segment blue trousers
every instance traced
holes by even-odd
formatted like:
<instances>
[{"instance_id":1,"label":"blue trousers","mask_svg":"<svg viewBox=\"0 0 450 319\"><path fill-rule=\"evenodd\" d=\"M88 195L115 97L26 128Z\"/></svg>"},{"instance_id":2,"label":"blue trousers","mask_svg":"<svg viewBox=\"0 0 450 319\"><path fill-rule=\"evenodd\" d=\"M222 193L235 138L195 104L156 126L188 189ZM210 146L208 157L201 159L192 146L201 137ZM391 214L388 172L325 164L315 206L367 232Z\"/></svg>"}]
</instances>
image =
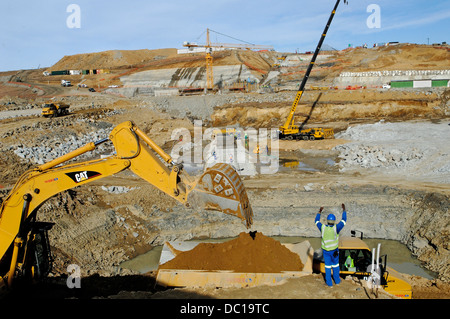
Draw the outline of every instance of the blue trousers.
<instances>
[{"instance_id":1,"label":"blue trousers","mask_svg":"<svg viewBox=\"0 0 450 319\"><path fill-rule=\"evenodd\" d=\"M339 251L340 250L337 249L330 251L323 250L323 254L325 265L325 281L328 286L332 286L333 285L332 280L332 276L336 285L340 283L339 270ZM333 272L333 276L331 275ZM334 253L337 252L336 254Z\"/></svg>"}]
</instances>

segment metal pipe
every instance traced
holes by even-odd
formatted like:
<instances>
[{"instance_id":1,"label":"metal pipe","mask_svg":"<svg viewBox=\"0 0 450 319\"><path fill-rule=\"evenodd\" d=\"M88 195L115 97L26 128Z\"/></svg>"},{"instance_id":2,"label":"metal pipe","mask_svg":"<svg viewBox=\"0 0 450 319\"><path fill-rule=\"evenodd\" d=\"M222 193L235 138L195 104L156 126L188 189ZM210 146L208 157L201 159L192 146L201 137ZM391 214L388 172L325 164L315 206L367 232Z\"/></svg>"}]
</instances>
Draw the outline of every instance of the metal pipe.
<instances>
[{"instance_id":1,"label":"metal pipe","mask_svg":"<svg viewBox=\"0 0 450 319\"><path fill-rule=\"evenodd\" d=\"M8 287L11 287L14 278L15 272L18 256L19 249L23 242L23 241L21 238L17 237L16 238L14 241L14 246L13 253L11 261L10 268L8 275Z\"/></svg>"},{"instance_id":2,"label":"metal pipe","mask_svg":"<svg viewBox=\"0 0 450 319\"><path fill-rule=\"evenodd\" d=\"M54 167L62 163L81 155L87 152L91 151L95 149L97 144L93 142L90 142L84 146L51 161L42 165L37 168L39 171L43 171Z\"/></svg>"},{"instance_id":3,"label":"metal pipe","mask_svg":"<svg viewBox=\"0 0 450 319\"><path fill-rule=\"evenodd\" d=\"M136 127L135 126L134 130L138 136L146 142L156 153L162 157L165 162L173 164L171 156L164 152L155 142L151 140L151 138L146 135L143 131Z\"/></svg>"},{"instance_id":4,"label":"metal pipe","mask_svg":"<svg viewBox=\"0 0 450 319\"><path fill-rule=\"evenodd\" d=\"M109 141L109 138L104 138L95 142L94 143L95 146L97 146L106 142Z\"/></svg>"},{"instance_id":5,"label":"metal pipe","mask_svg":"<svg viewBox=\"0 0 450 319\"><path fill-rule=\"evenodd\" d=\"M372 266L371 273L373 274L375 271L375 267L374 269L375 265L374 261L375 255L375 248L373 248L372 253Z\"/></svg>"},{"instance_id":6,"label":"metal pipe","mask_svg":"<svg viewBox=\"0 0 450 319\"><path fill-rule=\"evenodd\" d=\"M14 278L17 262L19 250L23 243L22 235L23 229L23 224L28 215L29 205L32 198L32 196L28 193L23 196L24 201L18 234L14 240L14 245L9 272L8 275L8 287L11 287Z\"/></svg>"},{"instance_id":7,"label":"metal pipe","mask_svg":"<svg viewBox=\"0 0 450 319\"><path fill-rule=\"evenodd\" d=\"M379 266L379 261L380 249L381 243L378 243L377 252L377 266L376 268L378 272Z\"/></svg>"}]
</instances>

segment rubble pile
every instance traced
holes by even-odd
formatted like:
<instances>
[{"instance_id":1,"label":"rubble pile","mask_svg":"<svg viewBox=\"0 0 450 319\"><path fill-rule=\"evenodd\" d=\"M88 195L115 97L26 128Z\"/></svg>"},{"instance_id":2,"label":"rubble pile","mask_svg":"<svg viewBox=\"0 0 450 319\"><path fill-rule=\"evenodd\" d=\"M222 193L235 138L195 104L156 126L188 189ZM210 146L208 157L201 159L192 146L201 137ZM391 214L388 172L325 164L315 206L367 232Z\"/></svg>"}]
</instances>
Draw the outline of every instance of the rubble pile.
<instances>
[{"instance_id":1,"label":"rubble pile","mask_svg":"<svg viewBox=\"0 0 450 319\"><path fill-rule=\"evenodd\" d=\"M341 153L339 157L343 160L340 163L341 168L343 168L354 165L358 165L363 168L384 167L390 167L394 166L398 168L402 168L413 165L423 158L424 154L418 150L414 148L410 150L390 149L386 149L377 145L361 145L357 146L350 144L346 144L336 147Z\"/></svg>"},{"instance_id":2,"label":"rubble pile","mask_svg":"<svg viewBox=\"0 0 450 319\"><path fill-rule=\"evenodd\" d=\"M111 130L107 129L101 129L94 132L91 132L85 135L79 136L72 136L62 139L58 137L47 137L41 141L39 145L30 146L20 145L11 146L15 154L21 158L25 159L37 164L41 165L68 153L81 147L88 143L96 141L108 137ZM97 147L94 151L80 156L79 159L86 159L95 155L103 154L111 149L103 144Z\"/></svg>"},{"instance_id":3,"label":"rubble pile","mask_svg":"<svg viewBox=\"0 0 450 319\"><path fill-rule=\"evenodd\" d=\"M338 151L340 160L337 164L341 172L361 168L371 168L380 169L385 173L400 173L411 179L418 178L426 178L430 181L438 181L442 183L450 183L450 147L448 143L436 144L435 141L444 140L449 136L447 123L435 123L431 122L418 125L412 122L396 123L385 122L382 120L374 124L366 124L349 127L346 131L338 133L335 137L353 141L349 143L337 146L333 149Z\"/></svg>"}]
</instances>

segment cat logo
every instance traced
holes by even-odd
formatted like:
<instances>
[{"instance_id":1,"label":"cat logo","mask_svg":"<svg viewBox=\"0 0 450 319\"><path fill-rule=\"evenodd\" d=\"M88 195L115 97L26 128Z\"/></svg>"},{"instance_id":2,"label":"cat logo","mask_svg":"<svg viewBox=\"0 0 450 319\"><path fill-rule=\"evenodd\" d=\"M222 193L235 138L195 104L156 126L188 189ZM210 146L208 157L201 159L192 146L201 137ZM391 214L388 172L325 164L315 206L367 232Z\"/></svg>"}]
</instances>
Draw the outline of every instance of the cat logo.
<instances>
[{"instance_id":1,"label":"cat logo","mask_svg":"<svg viewBox=\"0 0 450 319\"><path fill-rule=\"evenodd\" d=\"M84 181L88 180L101 175L100 173L93 171L78 171L80 172L76 172L66 173L66 175L72 179L75 183L80 183Z\"/></svg>"},{"instance_id":2,"label":"cat logo","mask_svg":"<svg viewBox=\"0 0 450 319\"><path fill-rule=\"evenodd\" d=\"M77 174L75 174L75 178L77 182L82 182L80 181L86 180L88 179L87 175L87 171L82 172Z\"/></svg>"}]
</instances>

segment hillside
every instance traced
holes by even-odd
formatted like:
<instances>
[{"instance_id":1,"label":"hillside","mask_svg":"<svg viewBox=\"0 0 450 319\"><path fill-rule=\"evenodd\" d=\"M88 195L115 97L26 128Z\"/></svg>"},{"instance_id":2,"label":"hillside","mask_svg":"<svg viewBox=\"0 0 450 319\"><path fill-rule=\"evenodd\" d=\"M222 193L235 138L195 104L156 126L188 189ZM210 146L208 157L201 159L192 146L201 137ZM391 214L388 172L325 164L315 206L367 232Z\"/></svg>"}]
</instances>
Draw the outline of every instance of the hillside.
<instances>
[{"instance_id":1,"label":"hillside","mask_svg":"<svg viewBox=\"0 0 450 319\"><path fill-rule=\"evenodd\" d=\"M112 50L100 52L78 54L65 56L49 68L0 73L0 95L31 97L37 95L54 95L62 92L60 85L62 79L71 80L74 85L82 83L97 90L103 90L112 85L120 87L113 93L129 96L137 93L142 86L141 92L152 92L152 88L169 87L203 87L205 82L205 53L178 54L174 48L152 50ZM355 48L338 51L327 51L319 56L308 81L308 86L336 86L359 85L359 83L345 83L335 84L341 73L352 72L409 70L450 70L450 46L435 46L408 44L400 44L393 46L370 48ZM296 90L309 64L312 54L297 54L272 51L258 52L246 50L213 51L214 82L224 81L228 85L245 82L249 77L268 85L275 90ZM106 69L109 73L100 75L70 75L44 76L42 71L67 70L85 70ZM129 92L122 92L122 86L135 88ZM286 56L285 60L279 66L281 56ZM16 84L5 85L9 81ZM17 82L24 83L18 86Z\"/></svg>"},{"instance_id":2,"label":"hillside","mask_svg":"<svg viewBox=\"0 0 450 319\"><path fill-rule=\"evenodd\" d=\"M78 54L65 56L51 67L47 71L62 70L67 70L71 69L75 70L84 69L108 69L126 66L130 66L140 64L157 59L163 59L177 54L176 49L162 49L150 50L146 49L138 50L112 50L100 52Z\"/></svg>"},{"instance_id":3,"label":"hillside","mask_svg":"<svg viewBox=\"0 0 450 319\"><path fill-rule=\"evenodd\" d=\"M204 67L205 63L205 53L177 54L177 49L160 49L152 50L145 49L141 50L114 50L65 56L46 71L63 70L100 69L107 69L112 70L125 67L138 67L139 71L169 68ZM272 60L272 56L277 53L246 51L248 50L228 50L226 51L218 51L213 53L214 65L232 65L245 64L256 70L260 70L264 73L270 69Z\"/></svg>"},{"instance_id":4,"label":"hillside","mask_svg":"<svg viewBox=\"0 0 450 319\"><path fill-rule=\"evenodd\" d=\"M406 44L393 46L372 48L368 49L360 48L349 50L340 51L336 56L342 60L342 64L346 65L346 71L353 72L388 70L425 70L446 69L450 68L450 51L449 47L437 47L424 45Z\"/></svg>"},{"instance_id":5,"label":"hillside","mask_svg":"<svg viewBox=\"0 0 450 319\"><path fill-rule=\"evenodd\" d=\"M309 83L314 81L322 83L319 85L332 85L333 81L342 72L357 72L380 71L405 70L446 70L450 69L450 46L439 47L423 45L409 44L400 44L394 46L367 48L353 48L331 53L325 58L318 60L312 71ZM279 76L281 82L300 81L305 73L309 60L301 56L302 62L288 67L283 67Z\"/></svg>"}]
</instances>

